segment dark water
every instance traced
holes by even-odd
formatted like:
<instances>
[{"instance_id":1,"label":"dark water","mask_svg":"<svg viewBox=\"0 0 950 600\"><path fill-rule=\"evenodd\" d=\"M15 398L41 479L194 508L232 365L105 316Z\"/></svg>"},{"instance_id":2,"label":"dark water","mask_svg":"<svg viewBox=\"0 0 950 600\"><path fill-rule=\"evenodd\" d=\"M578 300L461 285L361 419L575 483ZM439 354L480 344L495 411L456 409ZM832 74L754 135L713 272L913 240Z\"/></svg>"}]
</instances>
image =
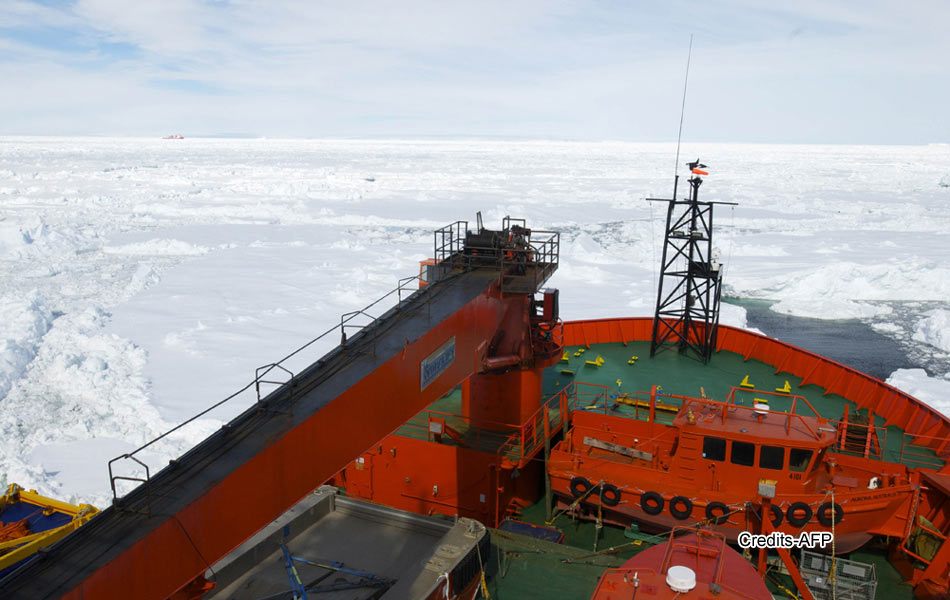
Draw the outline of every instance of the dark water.
<instances>
[{"instance_id":1,"label":"dark water","mask_svg":"<svg viewBox=\"0 0 950 600\"><path fill-rule=\"evenodd\" d=\"M899 368L912 368L916 366L909 359L906 352L896 340L885 336L858 320L828 320L787 316L770 310L771 301L750 300L729 298L728 303L746 308L748 326L759 330L769 336L816 353L883 380Z\"/></svg>"}]
</instances>

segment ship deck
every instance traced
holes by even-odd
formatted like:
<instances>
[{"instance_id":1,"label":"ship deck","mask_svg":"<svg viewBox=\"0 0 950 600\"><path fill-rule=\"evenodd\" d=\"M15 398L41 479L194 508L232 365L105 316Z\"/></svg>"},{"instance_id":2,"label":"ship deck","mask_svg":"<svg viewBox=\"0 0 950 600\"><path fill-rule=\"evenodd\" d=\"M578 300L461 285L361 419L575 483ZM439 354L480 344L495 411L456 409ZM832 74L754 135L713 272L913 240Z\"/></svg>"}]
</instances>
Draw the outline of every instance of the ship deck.
<instances>
[{"instance_id":1,"label":"ship deck","mask_svg":"<svg viewBox=\"0 0 950 600\"><path fill-rule=\"evenodd\" d=\"M553 525L565 534L564 544L556 544L492 529L492 555L486 567L489 594L494 598L548 598L552 589L558 590L558 597L587 600L595 589L600 576L605 569L618 566L641 551L666 540L666 536L648 536L640 533L630 538L621 528L607 524L598 532L593 522L572 519L569 515L560 515ZM886 557L886 549L870 546L847 555L850 560L874 565L877 576L877 598L913 598L913 591ZM790 577L771 567L765 582L775 598L787 598L786 590L795 589ZM522 510L519 520L536 525L545 525L544 499Z\"/></svg>"},{"instance_id":2,"label":"ship deck","mask_svg":"<svg viewBox=\"0 0 950 600\"><path fill-rule=\"evenodd\" d=\"M567 359L545 370L542 395L548 399L573 384L572 410L595 410L618 416L646 419L649 410L616 400L623 394L649 402L650 388L659 386L657 402L673 409L655 411L656 420L671 424L682 401L675 396L701 397L725 401L734 387L737 401L750 406L758 398L767 397L771 410L785 411L791 408L791 396L804 397L820 416L839 421L847 411L867 416L867 409L859 409L857 403L815 384L802 384L802 378L778 371L774 366L727 350L718 350L707 364L667 349L650 358L648 341L567 346ZM588 599L604 569L618 565L645 548L664 539L638 534L639 540L629 537L622 528L606 524L599 531L593 522L574 519L562 513L552 525L565 534L564 544L555 544L492 529L492 557L486 567L489 591L493 597L546 598L539 590L558 589L562 597ZM429 418L438 416L459 433L466 445L488 452L501 452L511 431L487 431L472 427L462 415L461 389L457 388L416 415L395 433L399 435L427 439ZM882 446L881 459L916 466L938 468L946 464L928 447L912 444L902 430L875 413L874 420ZM885 549L870 546L850 554L849 559L876 565L879 597L911 598L911 587L903 583L899 572L887 561ZM533 525L545 526L544 498L522 510L517 518ZM794 586L789 577L773 571L765 581L778 598ZM798 400L796 413L810 415L809 408ZM747 376L754 390L739 387ZM790 394L778 395L788 381ZM442 444L458 443L445 435Z\"/></svg>"},{"instance_id":3,"label":"ship deck","mask_svg":"<svg viewBox=\"0 0 950 600\"><path fill-rule=\"evenodd\" d=\"M562 361L544 371L543 396L547 399L575 383L572 409L605 411L609 415L646 419L650 390L657 385L659 390L657 402L672 409L655 411L657 421L671 424L682 401L678 396L699 397L704 394L708 398L725 401L734 387L736 401L750 407L757 399L766 399L772 411L789 411L792 406L792 396L804 397L820 416L834 420L841 420L846 411L867 416L867 409L859 409L856 403L814 384L802 384L802 378L782 372L777 373L772 365L725 350L717 351L707 364L669 349L649 357L650 342L635 341L626 343L606 343L566 347L567 361ZM417 414L396 431L398 435L423 439L429 436L428 422L431 417L441 418L456 431L465 446L487 452L498 452L516 429L488 431L474 427L462 416L461 391L457 388ZM883 417L875 414L874 421L882 447L881 460L938 469L946 464L930 448L913 444L899 427L886 423ZM813 416L809 408L799 401L796 408L798 414ZM616 401L626 395L629 402L641 399L641 406ZM755 389L739 387L746 376ZM787 381L790 387L790 394L781 394L778 390L785 387ZM599 358L603 359L599 366L589 364ZM442 443L457 443L446 436Z\"/></svg>"}]
</instances>

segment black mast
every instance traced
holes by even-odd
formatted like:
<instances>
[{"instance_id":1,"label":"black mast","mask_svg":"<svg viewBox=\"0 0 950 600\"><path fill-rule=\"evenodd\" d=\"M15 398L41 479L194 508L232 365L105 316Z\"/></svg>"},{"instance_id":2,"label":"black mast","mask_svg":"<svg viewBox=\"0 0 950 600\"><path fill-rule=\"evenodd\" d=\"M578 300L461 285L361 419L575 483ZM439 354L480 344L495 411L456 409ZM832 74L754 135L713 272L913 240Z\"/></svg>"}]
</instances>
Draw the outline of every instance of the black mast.
<instances>
[{"instance_id":1,"label":"black mast","mask_svg":"<svg viewBox=\"0 0 950 600\"><path fill-rule=\"evenodd\" d=\"M692 353L705 364L715 349L719 317L722 275L718 252L712 245L713 209L714 204L736 204L723 202L699 202L698 193L706 167L698 161L688 163L692 176L689 180L689 197L683 201L676 198L676 182L672 199L647 199L668 203L667 219L650 350L651 357L661 350L674 347L682 354Z\"/></svg>"}]
</instances>

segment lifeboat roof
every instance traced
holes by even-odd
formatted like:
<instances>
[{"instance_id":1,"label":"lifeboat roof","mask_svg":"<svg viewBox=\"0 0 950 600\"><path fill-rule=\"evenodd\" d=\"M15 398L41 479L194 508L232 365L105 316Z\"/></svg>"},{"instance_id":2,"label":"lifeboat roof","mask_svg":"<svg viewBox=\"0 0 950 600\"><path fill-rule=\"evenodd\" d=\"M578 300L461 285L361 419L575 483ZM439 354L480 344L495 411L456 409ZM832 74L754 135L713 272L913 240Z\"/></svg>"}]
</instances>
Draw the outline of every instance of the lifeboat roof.
<instances>
[{"instance_id":1,"label":"lifeboat roof","mask_svg":"<svg viewBox=\"0 0 950 600\"><path fill-rule=\"evenodd\" d=\"M685 431L693 430L701 434L713 433L732 439L778 440L804 447L823 447L833 443L836 429L826 419L796 414L773 411L757 406L752 407L705 399L691 399L686 402L672 424Z\"/></svg>"}]
</instances>

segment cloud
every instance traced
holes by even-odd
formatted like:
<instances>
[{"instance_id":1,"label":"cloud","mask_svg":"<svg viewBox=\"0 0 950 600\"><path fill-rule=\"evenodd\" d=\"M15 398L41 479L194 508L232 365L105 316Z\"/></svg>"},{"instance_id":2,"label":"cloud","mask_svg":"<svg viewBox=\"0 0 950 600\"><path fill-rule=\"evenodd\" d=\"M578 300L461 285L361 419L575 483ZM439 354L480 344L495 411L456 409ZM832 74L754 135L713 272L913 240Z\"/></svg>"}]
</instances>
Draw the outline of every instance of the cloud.
<instances>
[{"instance_id":1,"label":"cloud","mask_svg":"<svg viewBox=\"0 0 950 600\"><path fill-rule=\"evenodd\" d=\"M271 136L481 134L660 140L674 136L689 34L696 34L687 113L690 134L709 140L784 141L926 142L950 138L937 99L948 95L939 58L950 51L935 14L947 11L934 2L894 8L888 3L802 2L764 7L754 0L680 1L647 6L612 2L532 1L459 3L427 0L339 2L281 1L274 2L173 0L130 4L116 0L81 0L58 8L16 1L0 6L0 18L14 26L0 32L0 76L20 94L0 99L0 110L18 117L0 124L0 133L53 133L72 132L152 135L170 130L203 133L250 130Z\"/></svg>"}]
</instances>

